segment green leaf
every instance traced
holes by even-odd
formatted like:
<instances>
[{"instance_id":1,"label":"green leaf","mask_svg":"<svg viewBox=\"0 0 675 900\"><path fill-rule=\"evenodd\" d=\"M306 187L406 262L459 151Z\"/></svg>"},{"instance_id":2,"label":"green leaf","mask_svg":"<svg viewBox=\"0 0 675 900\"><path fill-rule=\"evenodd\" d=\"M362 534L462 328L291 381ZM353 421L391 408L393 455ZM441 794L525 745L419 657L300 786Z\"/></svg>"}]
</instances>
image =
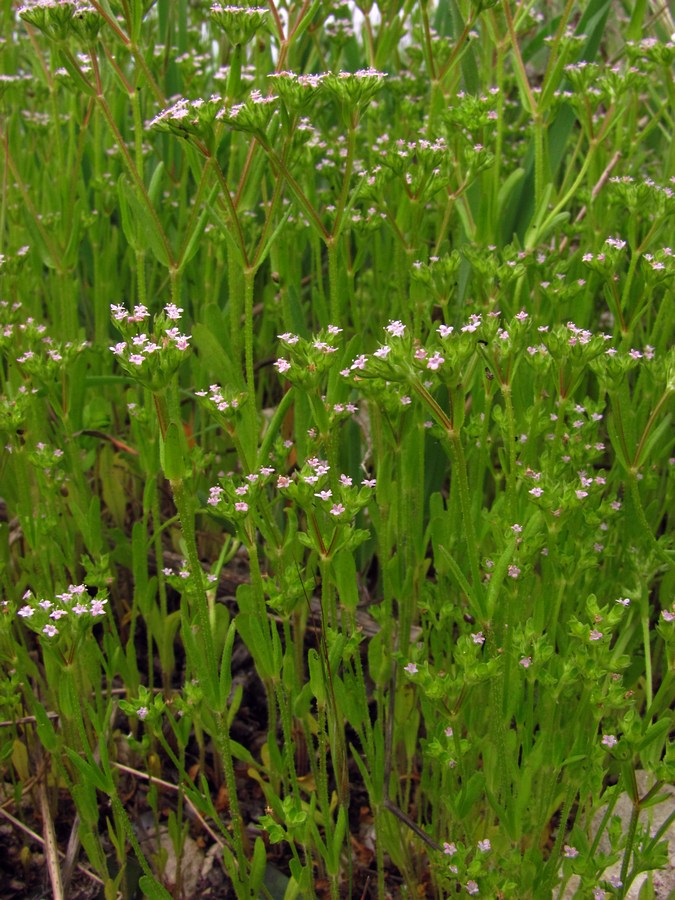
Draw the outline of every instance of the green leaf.
<instances>
[{"instance_id":1,"label":"green leaf","mask_svg":"<svg viewBox=\"0 0 675 900\"><path fill-rule=\"evenodd\" d=\"M205 229L209 219L208 209L205 209L202 213L187 239L179 260L177 266L179 271L183 270L193 257L199 248Z\"/></svg>"},{"instance_id":2,"label":"green leaf","mask_svg":"<svg viewBox=\"0 0 675 900\"><path fill-rule=\"evenodd\" d=\"M171 895L156 879L148 875L142 875L139 880L139 884L144 896L150 898L150 900L172 900Z\"/></svg>"},{"instance_id":3,"label":"green leaf","mask_svg":"<svg viewBox=\"0 0 675 900\"><path fill-rule=\"evenodd\" d=\"M76 751L71 748L65 748L65 751L70 761L78 771L84 783L91 784L103 793L109 796L113 787L97 765L82 758Z\"/></svg>"},{"instance_id":4,"label":"green leaf","mask_svg":"<svg viewBox=\"0 0 675 900\"><path fill-rule=\"evenodd\" d=\"M270 644L269 635L266 622L262 624L256 611L249 613L240 612L235 621L237 629L253 658L258 673L264 682L279 674L275 668L274 648ZM251 587L241 585L237 592L237 599L243 593L241 587Z\"/></svg>"},{"instance_id":5,"label":"green leaf","mask_svg":"<svg viewBox=\"0 0 675 900\"><path fill-rule=\"evenodd\" d=\"M266 864L266 851L264 841L258 836L255 841L253 857L251 864L249 876L250 891L254 894L258 892L265 876Z\"/></svg>"},{"instance_id":6,"label":"green leaf","mask_svg":"<svg viewBox=\"0 0 675 900\"><path fill-rule=\"evenodd\" d=\"M224 321L221 311L214 305L209 305L204 312L204 323L197 323L192 330L192 339L199 352L200 357L210 375L217 379L220 384L227 385L240 389L244 387L241 371L233 362L231 342L229 336L229 330Z\"/></svg>"},{"instance_id":7,"label":"green leaf","mask_svg":"<svg viewBox=\"0 0 675 900\"><path fill-rule=\"evenodd\" d=\"M83 822L92 829L97 828L99 817L99 807L95 790L92 784L86 781L72 786L72 796L78 813Z\"/></svg>"},{"instance_id":8,"label":"green leaf","mask_svg":"<svg viewBox=\"0 0 675 900\"><path fill-rule=\"evenodd\" d=\"M312 692L319 705L324 706L326 703L326 695L324 669L321 660L317 651L313 648L308 651L307 660L309 671L309 682L311 686Z\"/></svg>"},{"instance_id":9,"label":"green leaf","mask_svg":"<svg viewBox=\"0 0 675 900\"><path fill-rule=\"evenodd\" d=\"M357 575L354 554L349 551L339 551L332 560L332 567L340 601L344 606L352 611L356 609L359 600Z\"/></svg>"},{"instance_id":10,"label":"green leaf","mask_svg":"<svg viewBox=\"0 0 675 900\"><path fill-rule=\"evenodd\" d=\"M125 213L122 217L123 228L128 241L136 251L144 249L146 242L159 262L169 269L172 264L167 247L166 237L157 218L149 211L144 197L139 197L138 188L132 184L127 177L122 174L118 180L118 195L120 202L120 207L122 211L122 204L126 202L126 228L125 224Z\"/></svg>"},{"instance_id":11,"label":"green leaf","mask_svg":"<svg viewBox=\"0 0 675 900\"><path fill-rule=\"evenodd\" d=\"M225 709L227 705L232 683L231 659L233 644L237 629L235 619L230 624L226 637L221 658L219 680L220 692L220 708Z\"/></svg>"},{"instance_id":12,"label":"green leaf","mask_svg":"<svg viewBox=\"0 0 675 900\"><path fill-rule=\"evenodd\" d=\"M671 426L672 416L669 414L664 417L662 422L651 432L640 453L638 458L635 459L634 464L635 467L642 466L647 462L652 451L656 445L664 435L671 432ZM664 453L664 457L668 454Z\"/></svg>"},{"instance_id":13,"label":"green leaf","mask_svg":"<svg viewBox=\"0 0 675 900\"><path fill-rule=\"evenodd\" d=\"M39 703L34 706L33 713L37 722L37 730L38 736L44 748L50 753L54 753L60 745L60 739L56 731L43 706Z\"/></svg>"},{"instance_id":14,"label":"green leaf","mask_svg":"<svg viewBox=\"0 0 675 900\"><path fill-rule=\"evenodd\" d=\"M160 445L160 456L165 477L170 481L182 481L187 473L187 465L184 452L185 436L176 423L172 421L167 428L165 436Z\"/></svg>"},{"instance_id":15,"label":"green leaf","mask_svg":"<svg viewBox=\"0 0 675 900\"><path fill-rule=\"evenodd\" d=\"M638 743L636 749L642 754L653 742L658 742L659 748L661 743L665 738L673 726L673 719L670 717L666 717L650 725L647 729L646 733Z\"/></svg>"}]
</instances>

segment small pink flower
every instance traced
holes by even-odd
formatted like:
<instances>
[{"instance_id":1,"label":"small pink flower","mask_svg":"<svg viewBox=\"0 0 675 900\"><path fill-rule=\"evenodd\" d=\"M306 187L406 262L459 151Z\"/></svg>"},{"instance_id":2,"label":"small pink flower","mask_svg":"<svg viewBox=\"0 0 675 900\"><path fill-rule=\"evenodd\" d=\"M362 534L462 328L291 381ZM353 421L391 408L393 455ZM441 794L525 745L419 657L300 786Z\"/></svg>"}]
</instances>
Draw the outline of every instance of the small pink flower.
<instances>
[{"instance_id":1,"label":"small pink flower","mask_svg":"<svg viewBox=\"0 0 675 900\"><path fill-rule=\"evenodd\" d=\"M528 492L532 495L537 498L541 497L544 493L543 488L539 487L534 487Z\"/></svg>"},{"instance_id":2,"label":"small pink flower","mask_svg":"<svg viewBox=\"0 0 675 900\"><path fill-rule=\"evenodd\" d=\"M444 842L443 847L443 852L445 855L452 856L456 854L457 848L454 842L450 843L448 842Z\"/></svg>"},{"instance_id":3,"label":"small pink flower","mask_svg":"<svg viewBox=\"0 0 675 900\"><path fill-rule=\"evenodd\" d=\"M122 305L115 304L111 304L110 307L113 318L117 321L121 321L127 316L127 312L126 308Z\"/></svg>"},{"instance_id":4,"label":"small pink flower","mask_svg":"<svg viewBox=\"0 0 675 900\"><path fill-rule=\"evenodd\" d=\"M569 845L565 845L563 851L563 855L567 858L575 858L579 856L579 851L574 847Z\"/></svg>"},{"instance_id":5,"label":"small pink flower","mask_svg":"<svg viewBox=\"0 0 675 900\"><path fill-rule=\"evenodd\" d=\"M471 634L472 639L475 644L480 645L484 644L485 640L485 635L481 632L476 633Z\"/></svg>"},{"instance_id":6,"label":"small pink flower","mask_svg":"<svg viewBox=\"0 0 675 900\"><path fill-rule=\"evenodd\" d=\"M437 352L435 352L432 357L428 359L427 364L427 368L431 370L436 371L446 360Z\"/></svg>"},{"instance_id":7,"label":"small pink flower","mask_svg":"<svg viewBox=\"0 0 675 900\"><path fill-rule=\"evenodd\" d=\"M521 573L521 571L519 567L515 565L510 565L508 568L508 576L514 579L517 579Z\"/></svg>"},{"instance_id":8,"label":"small pink flower","mask_svg":"<svg viewBox=\"0 0 675 900\"><path fill-rule=\"evenodd\" d=\"M181 314L183 313L183 309L178 307L175 303L170 303L165 306L164 311L168 319L176 321L181 318Z\"/></svg>"},{"instance_id":9,"label":"small pink flower","mask_svg":"<svg viewBox=\"0 0 675 900\"><path fill-rule=\"evenodd\" d=\"M469 880L466 885L466 890L469 895L479 895L479 888L477 883L473 880Z\"/></svg>"},{"instance_id":10,"label":"small pink flower","mask_svg":"<svg viewBox=\"0 0 675 900\"><path fill-rule=\"evenodd\" d=\"M337 502L330 510L330 514L334 516L338 516L345 512L345 508L343 504Z\"/></svg>"},{"instance_id":11,"label":"small pink flower","mask_svg":"<svg viewBox=\"0 0 675 900\"><path fill-rule=\"evenodd\" d=\"M91 601L90 612L92 616L101 616L105 614L105 606L107 603L107 599L101 599L99 600L95 599Z\"/></svg>"},{"instance_id":12,"label":"small pink flower","mask_svg":"<svg viewBox=\"0 0 675 900\"><path fill-rule=\"evenodd\" d=\"M238 512L247 512L249 508L248 503L247 503L243 501L238 501L240 502L235 503L235 510Z\"/></svg>"},{"instance_id":13,"label":"small pink flower","mask_svg":"<svg viewBox=\"0 0 675 900\"><path fill-rule=\"evenodd\" d=\"M148 707L142 706L137 711L137 715L140 720L145 720L149 713Z\"/></svg>"},{"instance_id":14,"label":"small pink flower","mask_svg":"<svg viewBox=\"0 0 675 900\"><path fill-rule=\"evenodd\" d=\"M277 482L277 488L281 489L289 487L291 481L289 477L279 475Z\"/></svg>"},{"instance_id":15,"label":"small pink flower","mask_svg":"<svg viewBox=\"0 0 675 900\"><path fill-rule=\"evenodd\" d=\"M417 674L418 670L417 663L411 662L404 667L404 671L411 675Z\"/></svg>"},{"instance_id":16,"label":"small pink flower","mask_svg":"<svg viewBox=\"0 0 675 900\"><path fill-rule=\"evenodd\" d=\"M406 326L398 320L392 320L386 327L386 331L392 335L396 337L403 337L405 332Z\"/></svg>"},{"instance_id":17,"label":"small pink flower","mask_svg":"<svg viewBox=\"0 0 675 900\"><path fill-rule=\"evenodd\" d=\"M602 745L610 749L614 747L619 742L615 735L611 734L607 734L609 735L604 735L601 741Z\"/></svg>"},{"instance_id":18,"label":"small pink flower","mask_svg":"<svg viewBox=\"0 0 675 900\"><path fill-rule=\"evenodd\" d=\"M478 850L481 852L486 853L491 850L491 843L489 839L485 839L478 842Z\"/></svg>"},{"instance_id":19,"label":"small pink flower","mask_svg":"<svg viewBox=\"0 0 675 900\"><path fill-rule=\"evenodd\" d=\"M58 634L58 629L54 625L50 624L46 624L42 629L43 633L49 637L53 637Z\"/></svg>"},{"instance_id":20,"label":"small pink flower","mask_svg":"<svg viewBox=\"0 0 675 900\"><path fill-rule=\"evenodd\" d=\"M598 641L602 639L603 637L603 633L598 630L595 629L590 632L589 639L592 641Z\"/></svg>"},{"instance_id":21,"label":"small pink flower","mask_svg":"<svg viewBox=\"0 0 675 900\"><path fill-rule=\"evenodd\" d=\"M323 500L329 500L332 496L332 490L328 489L327 490L323 490L315 494L314 496L319 498Z\"/></svg>"},{"instance_id":22,"label":"small pink flower","mask_svg":"<svg viewBox=\"0 0 675 900\"><path fill-rule=\"evenodd\" d=\"M524 669L528 669L530 666L532 662L532 656L522 658L519 662L519 666L520 664Z\"/></svg>"},{"instance_id":23,"label":"small pink flower","mask_svg":"<svg viewBox=\"0 0 675 900\"><path fill-rule=\"evenodd\" d=\"M275 361L274 366L280 374L286 373L291 367L291 363L287 360L283 358L280 358Z\"/></svg>"}]
</instances>

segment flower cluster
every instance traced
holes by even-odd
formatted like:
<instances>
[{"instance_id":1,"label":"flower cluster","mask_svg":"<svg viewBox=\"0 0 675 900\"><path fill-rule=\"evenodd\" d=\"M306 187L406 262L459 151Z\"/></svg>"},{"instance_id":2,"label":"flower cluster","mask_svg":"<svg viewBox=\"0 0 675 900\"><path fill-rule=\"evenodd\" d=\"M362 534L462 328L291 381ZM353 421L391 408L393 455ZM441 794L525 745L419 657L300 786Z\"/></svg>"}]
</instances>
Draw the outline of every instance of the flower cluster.
<instances>
[{"instance_id":1,"label":"flower cluster","mask_svg":"<svg viewBox=\"0 0 675 900\"><path fill-rule=\"evenodd\" d=\"M266 486L270 484L276 469L270 466L263 466L258 471L239 476L232 474L222 477L219 484L210 487L207 502L208 509L218 517L235 523L243 521L247 516Z\"/></svg>"},{"instance_id":2,"label":"flower cluster","mask_svg":"<svg viewBox=\"0 0 675 900\"><path fill-rule=\"evenodd\" d=\"M76 357L90 346L89 342L58 341L48 334L46 325L37 321L31 316L23 320L20 319L21 304L17 302L11 305L4 301L0 305L0 352L20 365L23 375L32 377L38 382L52 386L73 362Z\"/></svg>"},{"instance_id":3,"label":"flower cluster","mask_svg":"<svg viewBox=\"0 0 675 900\"><path fill-rule=\"evenodd\" d=\"M256 505L261 494L269 485L276 489L278 498L292 500L304 509L321 510L339 521L351 521L370 499L376 484L375 479L365 478L357 485L352 477L344 473L334 478L327 460L312 457L298 470L287 475L276 473L272 466L263 466L257 471L243 476L231 475L222 478L219 484L210 488L207 503L211 511L229 521L242 521Z\"/></svg>"},{"instance_id":4,"label":"flower cluster","mask_svg":"<svg viewBox=\"0 0 675 900\"><path fill-rule=\"evenodd\" d=\"M236 416L247 400L247 394L228 388L224 388L217 384L211 384L208 390L197 390L195 394L204 408L212 415L221 420L230 420Z\"/></svg>"},{"instance_id":5,"label":"flower cluster","mask_svg":"<svg viewBox=\"0 0 675 900\"><path fill-rule=\"evenodd\" d=\"M191 100L182 97L177 99L173 104L162 111L148 123L147 128L173 133L180 137L186 137L190 135L202 140L211 135L217 115L223 107L223 98L217 94L213 94L207 99L198 98Z\"/></svg>"},{"instance_id":6,"label":"flower cluster","mask_svg":"<svg viewBox=\"0 0 675 900\"><path fill-rule=\"evenodd\" d=\"M89 624L98 620L106 614L107 598L99 594L95 598L90 597L84 584L71 585L64 592L55 595L53 599L37 598L29 589L23 596L24 605L17 610L17 616L36 633L42 634L51 639L62 633L71 635L75 629L81 629L81 623Z\"/></svg>"},{"instance_id":7,"label":"flower cluster","mask_svg":"<svg viewBox=\"0 0 675 900\"><path fill-rule=\"evenodd\" d=\"M248 100L228 106L222 106L216 115L216 119L227 124L234 129L243 132L260 135L264 134L271 120L278 110L278 97L274 95L264 95L257 89L251 92Z\"/></svg>"},{"instance_id":8,"label":"flower cluster","mask_svg":"<svg viewBox=\"0 0 675 900\"><path fill-rule=\"evenodd\" d=\"M268 20L269 12L265 7L246 7L231 5L222 5L216 2L210 9L211 21L225 32L234 46L247 44L258 30L266 26Z\"/></svg>"},{"instance_id":9,"label":"flower cluster","mask_svg":"<svg viewBox=\"0 0 675 900\"><path fill-rule=\"evenodd\" d=\"M381 166L389 170L403 183L406 193L418 199L430 199L436 192L450 183L449 149L443 136L432 140L421 136L416 140L391 139L388 134L383 134L376 140L373 149L380 159ZM379 165L370 172L370 178L376 176L379 170Z\"/></svg>"},{"instance_id":10,"label":"flower cluster","mask_svg":"<svg viewBox=\"0 0 675 900\"><path fill-rule=\"evenodd\" d=\"M289 331L278 335L286 355L278 357L273 367L290 382L308 388L315 387L320 384L323 376L334 364L334 357L339 348L333 343L343 329L331 324L326 329L309 339L304 339Z\"/></svg>"},{"instance_id":11,"label":"flower cluster","mask_svg":"<svg viewBox=\"0 0 675 900\"><path fill-rule=\"evenodd\" d=\"M37 28L54 41L65 41L69 36L74 35L86 43L93 43L96 39L102 23L102 18L94 7L85 0L31 0L17 10L19 17L29 24Z\"/></svg>"},{"instance_id":12,"label":"flower cluster","mask_svg":"<svg viewBox=\"0 0 675 900\"><path fill-rule=\"evenodd\" d=\"M152 331L140 331L152 316L145 305L136 305L131 311L119 304L111 304L112 319L124 339L109 348L122 368L136 380L155 392L164 387L183 361L190 348L190 336L183 333L175 323L180 320L183 310L170 302L152 323Z\"/></svg>"},{"instance_id":13,"label":"flower cluster","mask_svg":"<svg viewBox=\"0 0 675 900\"><path fill-rule=\"evenodd\" d=\"M327 73L324 77L322 82L329 93L333 95L338 101L348 122L351 121L352 114L361 112L384 85L387 74L370 67L352 73L341 71L337 73Z\"/></svg>"},{"instance_id":14,"label":"flower cluster","mask_svg":"<svg viewBox=\"0 0 675 900\"><path fill-rule=\"evenodd\" d=\"M267 76L273 81L274 87L285 108L293 116L299 114L309 106L322 91L322 84L325 78L325 74L299 74L289 71L281 71Z\"/></svg>"}]
</instances>

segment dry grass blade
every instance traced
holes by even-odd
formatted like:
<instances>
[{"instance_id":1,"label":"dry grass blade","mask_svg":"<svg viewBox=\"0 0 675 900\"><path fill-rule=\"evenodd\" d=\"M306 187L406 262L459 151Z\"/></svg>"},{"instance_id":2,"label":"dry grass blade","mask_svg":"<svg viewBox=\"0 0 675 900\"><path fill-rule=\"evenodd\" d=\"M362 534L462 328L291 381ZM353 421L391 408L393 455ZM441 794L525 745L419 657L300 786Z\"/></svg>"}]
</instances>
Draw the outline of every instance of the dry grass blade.
<instances>
[{"instance_id":1,"label":"dry grass blade","mask_svg":"<svg viewBox=\"0 0 675 900\"><path fill-rule=\"evenodd\" d=\"M51 811L49 807L49 799L47 789L45 772L38 785L38 792L41 813L43 821L44 849L54 900L65 900L59 860L59 854Z\"/></svg>"}]
</instances>

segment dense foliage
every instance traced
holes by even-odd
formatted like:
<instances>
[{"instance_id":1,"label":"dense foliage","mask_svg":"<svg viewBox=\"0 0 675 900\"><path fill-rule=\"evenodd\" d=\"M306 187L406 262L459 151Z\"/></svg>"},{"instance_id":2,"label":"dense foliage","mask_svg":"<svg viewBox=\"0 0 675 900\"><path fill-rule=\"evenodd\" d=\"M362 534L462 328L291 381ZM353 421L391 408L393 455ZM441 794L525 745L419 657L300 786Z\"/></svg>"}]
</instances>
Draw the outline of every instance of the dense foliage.
<instances>
[{"instance_id":1,"label":"dense foliage","mask_svg":"<svg viewBox=\"0 0 675 900\"><path fill-rule=\"evenodd\" d=\"M671 744L675 640L672 439L675 164L672 18L661 4L601 1L534 4L529 0L332 2L285 0L258 8L179 0L2 0L0 267L0 587L0 815L21 843L26 866L40 848L54 898L84 896L86 879L107 898L134 896L133 867L148 898L195 896L207 882L188 881L187 848L216 846L227 881L219 897L560 897L622 897L640 874L651 897L667 860L669 819L652 829L649 817L675 773ZM614 814L626 793L630 818Z\"/></svg>"}]
</instances>

